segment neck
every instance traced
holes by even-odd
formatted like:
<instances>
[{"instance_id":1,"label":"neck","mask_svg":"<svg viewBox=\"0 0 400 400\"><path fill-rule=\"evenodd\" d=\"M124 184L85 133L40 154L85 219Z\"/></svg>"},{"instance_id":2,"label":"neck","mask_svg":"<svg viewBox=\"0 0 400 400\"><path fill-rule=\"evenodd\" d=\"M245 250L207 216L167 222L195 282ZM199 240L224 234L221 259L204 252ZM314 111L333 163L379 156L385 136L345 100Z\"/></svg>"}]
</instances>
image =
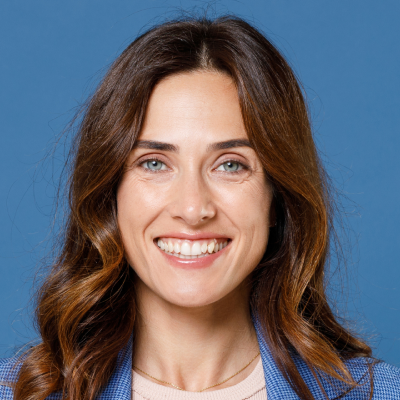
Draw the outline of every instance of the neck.
<instances>
[{"instance_id":1,"label":"neck","mask_svg":"<svg viewBox=\"0 0 400 400\"><path fill-rule=\"evenodd\" d=\"M244 367L258 353L258 344L249 309L249 294L244 285L217 302L206 306L198 307L183 307L172 304L158 297L143 284L139 283L138 291L138 313L133 364L149 374L161 380L166 381L189 391L197 391L220 382ZM235 377L214 389L220 389L236 384L248 376L256 365L256 361Z\"/></svg>"}]
</instances>

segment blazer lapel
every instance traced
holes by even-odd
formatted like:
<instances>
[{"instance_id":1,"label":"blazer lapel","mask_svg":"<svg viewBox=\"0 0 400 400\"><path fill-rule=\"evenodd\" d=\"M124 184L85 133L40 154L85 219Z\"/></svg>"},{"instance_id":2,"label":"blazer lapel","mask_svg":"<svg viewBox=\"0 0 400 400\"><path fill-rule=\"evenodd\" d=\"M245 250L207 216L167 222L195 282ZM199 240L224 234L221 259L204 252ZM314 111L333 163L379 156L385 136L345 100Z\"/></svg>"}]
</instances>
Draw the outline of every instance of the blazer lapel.
<instances>
[{"instance_id":1,"label":"blazer lapel","mask_svg":"<svg viewBox=\"0 0 400 400\"><path fill-rule=\"evenodd\" d=\"M130 400L132 393L132 350L133 338L132 335L128 343L119 353L117 362L117 366L108 383L97 398L99 400Z\"/></svg>"},{"instance_id":2,"label":"blazer lapel","mask_svg":"<svg viewBox=\"0 0 400 400\"><path fill-rule=\"evenodd\" d=\"M299 398L295 392L291 387L280 371L274 360L267 344L261 332L261 328L256 320L255 323L255 327L259 344L266 384L267 396L268 400L279 400L283 399L288 400L298 400Z\"/></svg>"}]
</instances>

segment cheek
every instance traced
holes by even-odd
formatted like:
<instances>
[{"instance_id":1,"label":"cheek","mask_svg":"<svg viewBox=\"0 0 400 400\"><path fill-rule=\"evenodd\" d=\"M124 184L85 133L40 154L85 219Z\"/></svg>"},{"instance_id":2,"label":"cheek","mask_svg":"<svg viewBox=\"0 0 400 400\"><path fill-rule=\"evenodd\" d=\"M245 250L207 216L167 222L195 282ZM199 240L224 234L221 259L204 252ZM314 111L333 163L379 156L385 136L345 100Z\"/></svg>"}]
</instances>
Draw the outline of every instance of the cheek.
<instances>
[{"instance_id":1,"label":"cheek","mask_svg":"<svg viewBox=\"0 0 400 400\"><path fill-rule=\"evenodd\" d=\"M272 195L272 190L261 182L257 184L253 182L247 182L247 184L238 185L224 188L220 187L218 192L219 206L237 233L235 246L235 250L231 255L231 267L235 272L231 277L235 283L237 279L242 279L253 271L259 263L263 256L267 247L269 235L269 217Z\"/></svg>"},{"instance_id":2,"label":"cheek","mask_svg":"<svg viewBox=\"0 0 400 400\"><path fill-rule=\"evenodd\" d=\"M156 190L149 185L144 184L141 180L128 176L122 180L117 192L117 204L118 216L117 214L118 223L126 253L130 262L137 257L145 245L144 237L145 237L146 228L156 219L165 203L165 199L162 194L164 191Z\"/></svg>"},{"instance_id":3,"label":"cheek","mask_svg":"<svg viewBox=\"0 0 400 400\"><path fill-rule=\"evenodd\" d=\"M140 225L144 220L151 218L154 213L158 211L165 202L163 195L164 191L160 190L156 187L147 184L139 179L128 177L122 181L118 189L117 194L118 218L122 224L125 220L133 220Z\"/></svg>"},{"instance_id":4,"label":"cheek","mask_svg":"<svg viewBox=\"0 0 400 400\"><path fill-rule=\"evenodd\" d=\"M246 182L236 185L221 186L216 188L216 198L218 198L219 207L232 221L240 230L251 230L254 234L267 231L269 225L271 201L272 197L272 191L270 187L261 180L261 182Z\"/></svg>"}]
</instances>

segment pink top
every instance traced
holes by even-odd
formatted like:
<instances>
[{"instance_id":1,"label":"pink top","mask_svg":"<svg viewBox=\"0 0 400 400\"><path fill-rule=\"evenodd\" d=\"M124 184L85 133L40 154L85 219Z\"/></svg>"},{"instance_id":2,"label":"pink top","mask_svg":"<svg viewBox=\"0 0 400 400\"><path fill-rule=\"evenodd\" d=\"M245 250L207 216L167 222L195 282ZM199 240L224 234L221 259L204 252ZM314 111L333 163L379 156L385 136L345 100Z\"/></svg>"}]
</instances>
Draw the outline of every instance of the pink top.
<instances>
[{"instance_id":1,"label":"pink top","mask_svg":"<svg viewBox=\"0 0 400 400\"><path fill-rule=\"evenodd\" d=\"M261 358L255 368L247 378L237 384L227 388L200 393L183 391L155 383L133 371L132 394L132 400L246 400L266 400L267 397L265 381Z\"/></svg>"}]
</instances>

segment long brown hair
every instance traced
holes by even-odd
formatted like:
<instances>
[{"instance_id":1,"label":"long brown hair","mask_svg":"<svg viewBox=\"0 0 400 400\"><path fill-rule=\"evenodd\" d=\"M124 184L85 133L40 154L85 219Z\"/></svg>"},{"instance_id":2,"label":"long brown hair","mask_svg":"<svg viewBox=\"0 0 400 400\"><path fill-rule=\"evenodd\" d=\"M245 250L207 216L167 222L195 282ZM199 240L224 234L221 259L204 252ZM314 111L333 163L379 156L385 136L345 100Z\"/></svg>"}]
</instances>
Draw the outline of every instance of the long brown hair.
<instances>
[{"instance_id":1,"label":"long brown hair","mask_svg":"<svg viewBox=\"0 0 400 400\"><path fill-rule=\"evenodd\" d=\"M115 368L118 353L128 342L134 329L135 316L134 273L124 258L124 249L117 223L116 190L123 171L124 164L140 132L150 94L156 83L168 75L197 70L222 71L232 77L237 87L243 116L249 139L257 153L273 186L277 225L272 229L268 246L262 261L254 273L251 307L263 329L264 336L280 369L302 400L314 398L293 362L293 353L301 357L313 371L318 371L337 379L350 389L356 385L343 361L358 356L371 356L371 349L340 325L329 307L325 291L324 269L327 263L334 208L328 182L313 141L307 109L300 86L292 70L279 52L259 31L239 18L228 16L211 20L204 18L186 18L164 23L147 31L128 46L113 64L88 103L73 146L73 166L69 183L69 213L64 230L60 254L39 293L36 317L42 341L25 355L15 389L15 400L41 400L54 391L62 391L67 399L92 400L106 384Z\"/></svg>"}]
</instances>

